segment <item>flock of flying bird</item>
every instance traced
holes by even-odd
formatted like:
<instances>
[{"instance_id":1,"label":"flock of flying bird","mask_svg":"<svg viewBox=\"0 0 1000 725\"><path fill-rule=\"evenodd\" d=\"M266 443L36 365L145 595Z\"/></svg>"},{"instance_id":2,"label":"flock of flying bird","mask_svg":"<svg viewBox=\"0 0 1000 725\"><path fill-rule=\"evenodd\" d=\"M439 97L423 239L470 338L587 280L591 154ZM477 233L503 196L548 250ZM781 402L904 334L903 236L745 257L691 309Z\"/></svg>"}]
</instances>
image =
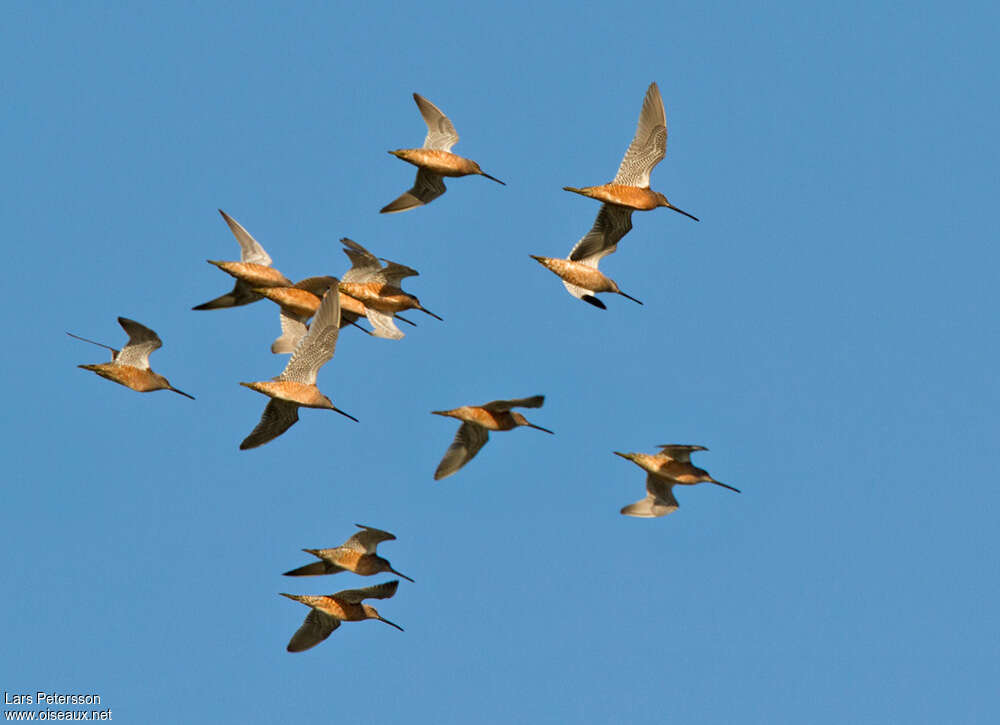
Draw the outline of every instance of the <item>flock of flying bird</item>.
<instances>
[{"instance_id":1,"label":"flock of flying bird","mask_svg":"<svg viewBox=\"0 0 1000 725\"><path fill-rule=\"evenodd\" d=\"M203 310L232 308L267 298L279 306L280 335L271 345L272 353L292 353L283 371L272 380L239 383L270 398L257 425L239 446L242 451L262 445L285 433L298 420L299 407L327 409L358 420L335 405L316 385L318 370L333 357L341 326L352 325L373 336L394 340L405 337L395 322L414 324L399 313L415 309L441 320L400 287L402 279L419 273L410 267L377 257L352 239L341 239L352 266L339 279L331 276L310 277L295 283L272 266L272 258L241 224L220 210L241 248L241 261L208 261L237 280L231 291L193 308ZM657 85L652 82L645 95L635 135L612 182L600 186L563 188L603 202L591 230L575 245L566 259L531 256L559 277L571 295L602 309L607 309L596 293L617 293L642 305L597 269L601 259L616 250L618 243L631 228L632 211L666 207L698 221L694 216L672 205L662 193L649 189L650 172L665 156L667 133L663 103ZM449 118L423 96L412 94L429 131L422 147L388 152L418 168L414 186L380 210L384 213L403 212L431 202L446 191L442 177L481 175L499 183L505 183L482 171L477 163L449 152L459 138ZM703 446L667 444L656 455L614 452L647 471L646 497L620 509L623 515L646 518L663 517L679 508L672 487L708 482L739 492L690 463L691 453L706 450ZM494 401L432 413L463 421L433 476L436 481L456 473L488 442L489 431L507 431L523 425L552 434L511 409L542 407L545 396L538 395L526 398ZM288 645L288 651L304 651L325 639L344 621L377 619L400 629L362 601L393 597L400 582L394 581L323 596L282 594L312 608ZM73 337L112 350L111 362L78 366L139 392L170 390L192 399L149 368L149 355L163 344L154 331L137 322L121 317L117 319L130 338L121 350L69 333ZM346 570L365 576L387 571L407 579L376 553L378 543L397 538L388 532L358 524L361 530L337 548L304 550L320 560L285 573L290 576L333 574ZM363 317L372 326L370 331L358 324Z\"/></svg>"}]
</instances>

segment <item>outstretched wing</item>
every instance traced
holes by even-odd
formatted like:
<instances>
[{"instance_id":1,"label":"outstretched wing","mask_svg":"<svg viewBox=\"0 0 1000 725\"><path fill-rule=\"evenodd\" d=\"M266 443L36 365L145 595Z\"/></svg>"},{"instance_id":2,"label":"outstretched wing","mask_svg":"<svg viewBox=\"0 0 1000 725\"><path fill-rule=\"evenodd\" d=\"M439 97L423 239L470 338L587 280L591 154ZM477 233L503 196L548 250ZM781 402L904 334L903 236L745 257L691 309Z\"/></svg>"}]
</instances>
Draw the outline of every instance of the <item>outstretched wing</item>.
<instances>
[{"instance_id":1,"label":"outstretched wing","mask_svg":"<svg viewBox=\"0 0 1000 725\"><path fill-rule=\"evenodd\" d=\"M542 407L544 400L544 395L538 395L530 397L519 399L492 401L481 406L484 409L491 412L503 412L515 407L534 408Z\"/></svg>"},{"instance_id":2,"label":"outstretched wing","mask_svg":"<svg viewBox=\"0 0 1000 725\"><path fill-rule=\"evenodd\" d=\"M333 357L339 332L340 316L339 293L336 284L326 292L306 334L299 343L284 370L276 379L315 385L318 370Z\"/></svg>"},{"instance_id":3,"label":"outstretched wing","mask_svg":"<svg viewBox=\"0 0 1000 725\"><path fill-rule=\"evenodd\" d=\"M380 277L387 285L399 287L402 279L412 276L419 276L419 272L407 266L386 260L386 264L380 273Z\"/></svg>"},{"instance_id":4,"label":"outstretched wing","mask_svg":"<svg viewBox=\"0 0 1000 725\"><path fill-rule=\"evenodd\" d=\"M380 584L358 589L348 590L344 590L328 596L332 599L355 604L367 599L384 599L392 597L395 593L399 584L398 579Z\"/></svg>"},{"instance_id":5,"label":"outstretched wing","mask_svg":"<svg viewBox=\"0 0 1000 725\"><path fill-rule=\"evenodd\" d=\"M376 552L377 545L381 542L391 540L395 540L396 536L388 532L360 524L355 524L363 530L351 536L342 546L347 548L367 554L372 554Z\"/></svg>"},{"instance_id":6,"label":"outstretched wing","mask_svg":"<svg viewBox=\"0 0 1000 725\"><path fill-rule=\"evenodd\" d=\"M282 334L271 344L271 352L277 354L293 352L307 332L307 327L305 323L306 318L288 313L284 308L279 308L279 317Z\"/></svg>"},{"instance_id":7,"label":"outstretched wing","mask_svg":"<svg viewBox=\"0 0 1000 725\"><path fill-rule=\"evenodd\" d=\"M405 336L393 321L393 316L389 314L380 312L371 308L366 307L365 310L367 318L373 328L373 335L385 339L398 340Z\"/></svg>"},{"instance_id":8,"label":"outstretched wing","mask_svg":"<svg viewBox=\"0 0 1000 725\"><path fill-rule=\"evenodd\" d=\"M622 508L620 512L624 515L646 518L662 517L678 509L679 505L672 491L673 485L669 480L649 473L646 481L647 497Z\"/></svg>"},{"instance_id":9,"label":"outstretched wing","mask_svg":"<svg viewBox=\"0 0 1000 725\"><path fill-rule=\"evenodd\" d=\"M591 230L573 247L567 259L583 263L596 269L601 259L616 250L617 244L621 239L632 227L631 218L632 210L625 207L609 204L602 204Z\"/></svg>"},{"instance_id":10,"label":"outstretched wing","mask_svg":"<svg viewBox=\"0 0 1000 725\"><path fill-rule=\"evenodd\" d=\"M253 292L250 284L242 280L237 279L233 288L233 290L220 296L191 308L194 310L206 310L227 308L246 305L256 301L262 298L260 294Z\"/></svg>"},{"instance_id":11,"label":"outstretched wing","mask_svg":"<svg viewBox=\"0 0 1000 725\"><path fill-rule=\"evenodd\" d=\"M298 421L298 404L278 399L271 399L266 406L258 424L253 430L241 443L239 449L244 450L260 446L272 440L282 434Z\"/></svg>"},{"instance_id":12,"label":"outstretched wing","mask_svg":"<svg viewBox=\"0 0 1000 725\"><path fill-rule=\"evenodd\" d=\"M458 142L459 137L450 119L434 104L419 94L414 93L413 97L428 128L428 132L422 148L448 151Z\"/></svg>"},{"instance_id":13,"label":"outstretched wing","mask_svg":"<svg viewBox=\"0 0 1000 725\"><path fill-rule=\"evenodd\" d=\"M434 480L440 480L456 472L475 456L488 440L488 430L481 426L466 422L459 427L458 431L436 470L434 476Z\"/></svg>"},{"instance_id":14,"label":"outstretched wing","mask_svg":"<svg viewBox=\"0 0 1000 725\"><path fill-rule=\"evenodd\" d=\"M662 444L657 446L663 454L668 456L675 461L682 463L690 463L690 454L697 451L704 451L709 450L703 446L697 445L667 444Z\"/></svg>"},{"instance_id":15,"label":"outstretched wing","mask_svg":"<svg viewBox=\"0 0 1000 725\"><path fill-rule=\"evenodd\" d=\"M118 317L118 321L129 336L128 342L117 355L113 356L113 362L118 365L125 365L143 369L149 369L149 354L162 346L161 340L153 330L135 321L122 317Z\"/></svg>"},{"instance_id":16,"label":"outstretched wing","mask_svg":"<svg viewBox=\"0 0 1000 725\"><path fill-rule=\"evenodd\" d=\"M428 203L445 193L446 189L442 176L421 168L417 172L413 187L381 209L379 213L393 213L405 211Z\"/></svg>"},{"instance_id":17,"label":"outstretched wing","mask_svg":"<svg viewBox=\"0 0 1000 725\"><path fill-rule=\"evenodd\" d=\"M651 169L664 158L667 144L667 132L664 108L658 87L654 81L648 88L639 117L636 133L623 158L613 183L639 187L648 188Z\"/></svg>"},{"instance_id":18,"label":"outstretched wing","mask_svg":"<svg viewBox=\"0 0 1000 725\"><path fill-rule=\"evenodd\" d=\"M320 610L312 609L306 617L299 629L294 633L287 646L287 652L299 652L307 650L328 638L331 633L340 626L340 620L330 616Z\"/></svg>"},{"instance_id":19,"label":"outstretched wing","mask_svg":"<svg viewBox=\"0 0 1000 725\"><path fill-rule=\"evenodd\" d=\"M349 258L352 264L351 269L344 273L341 280L346 283L371 281L382 268L381 262L365 248L357 242L345 237L340 240L345 246L344 252Z\"/></svg>"},{"instance_id":20,"label":"outstretched wing","mask_svg":"<svg viewBox=\"0 0 1000 725\"><path fill-rule=\"evenodd\" d=\"M253 263L271 267L272 260L262 246L247 232L243 226L220 209L219 212L227 223L239 244L241 248L241 261L247 263Z\"/></svg>"}]
</instances>

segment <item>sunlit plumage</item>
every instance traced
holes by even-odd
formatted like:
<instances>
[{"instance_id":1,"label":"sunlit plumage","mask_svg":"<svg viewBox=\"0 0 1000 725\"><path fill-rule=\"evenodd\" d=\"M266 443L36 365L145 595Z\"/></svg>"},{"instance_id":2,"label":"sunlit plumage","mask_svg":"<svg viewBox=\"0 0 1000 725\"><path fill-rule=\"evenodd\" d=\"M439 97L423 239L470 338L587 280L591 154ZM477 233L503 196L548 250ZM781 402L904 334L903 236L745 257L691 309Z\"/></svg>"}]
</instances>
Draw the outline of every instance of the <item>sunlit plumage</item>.
<instances>
[{"instance_id":1,"label":"sunlit plumage","mask_svg":"<svg viewBox=\"0 0 1000 725\"><path fill-rule=\"evenodd\" d=\"M224 262L207 260L211 263L237 279L232 291L191 309L197 310L218 309L246 305L262 298L253 288L277 286L289 286L293 283L271 266L272 260L262 246L235 220L220 209L220 213L230 228L241 248L241 262Z\"/></svg>"},{"instance_id":2,"label":"sunlit plumage","mask_svg":"<svg viewBox=\"0 0 1000 725\"><path fill-rule=\"evenodd\" d=\"M457 471L476 455L488 440L488 431L507 431L519 426L531 427L551 434L553 431L533 424L527 421L522 414L510 410L514 407L541 408L544 402L544 396L539 395L528 398L508 400L497 400L478 406L466 406L444 411L432 411L433 414L459 419L463 422L435 472L434 477L436 481L451 475Z\"/></svg>"},{"instance_id":3,"label":"sunlit plumage","mask_svg":"<svg viewBox=\"0 0 1000 725\"><path fill-rule=\"evenodd\" d=\"M341 238L345 253L352 262L352 267L342 275L339 288L342 293L353 298L363 305L368 320L372 326L374 335L390 339L401 339L404 335L393 322L394 318L400 319L397 313L409 309L416 309L440 320L439 316L423 307L418 298L403 291L399 285L405 277L420 275L415 269L388 260L384 267L380 260L358 243L348 238Z\"/></svg>"},{"instance_id":4,"label":"sunlit plumage","mask_svg":"<svg viewBox=\"0 0 1000 725\"><path fill-rule=\"evenodd\" d=\"M241 450L257 447L281 435L298 420L298 410L300 406L333 410L356 421L354 417L335 407L330 399L321 393L316 385L317 371L333 357L339 330L340 312L339 295L335 288L326 292L305 336L301 339L282 373L271 381L267 381L239 384L273 398L267 405L257 426L240 444Z\"/></svg>"},{"instance_id":5,"label":"sunlit plumage","mask_svg":"<svg viewBox=\"0 0 1000 725\"><path fill-rule=\"evenodd\" d=\"M395 593L399 584L398 579L380 584L359 589L345 590L329 595L297 595L282 593L280 595L309 606L311 610L298 630L294 633L287 646L288 652L298 652L306 650L325 640L344 621L362 621L366 619L376 619L402 631L402 627L382 617L375 608L361 603L366 599L390 599Z\"/></svg>"},{"instance_id":6,"label":"sunlit plumage","mask_svg":"<svg viewBox=\"0 0 1000 725\"><path fill-rule=\"evenodd\" d=\"M276 354L293 352L298 343L306 333L309 319L315 314L327 289L336 288L339 282L337 278L331 276L308 277L289 287L277 287L255 288L253 291L274 302L279 306L279 319L281 335L272 342L271 351ZM365 308L361 303L340 292L341 319L340 326L353 325L367 333L368 331L356 324L357 319L365 315Z\"/></svg>"},{"instance_id":7,"label":"sunlit plumage","mask_svg":"<svg viewBox=\"0 0 1000 725\"><path fill-rule=\"evenodd\" d=\"M356 533L346 540L341 546L323 549L302 549L321 560L284 573L287 576L307 576L333 574L343 571L349 571L364 576L368 576L384 572L395 574L412 582L411 578L393 569L389 561L377 555L376 550L379 543L396 539L395 535L372 527L356 524L362 531Z\"/></svg>"},{"instance_id":8,"label":"sunlit plumage","mask_svg":"<svg viewBox=\"0 0 1000 725\"><path fill-rule=\"evenodd\" d=\"M442 195L446 190L443 180L443 176L458 177L472 174L480 175L502 184L500 180L482 171L476 162L451 153L450 149L458 142L459 137L450 119L431 102L414 92L413 97L428 128L422 149L398 149L389 153L418 167L414 186L382 209L380 213L392 213L405 211L426 204Z\"/></svg>"},{"instance_id":9,"label":"sunlit plumage","mask_svg":"<svg viewBox=\"0 0 1000 725\"><path fill-rule=\"evenodd\" d=\"M647 471L646 489L647 493L646 497L621 509L622 514L635 517L650 518L665 516L680 507L672 491L674 485L693 485L703 482L709 482L739 493L738 489L714 479L703 469L694 466L690 461L691 452L708 450L704 447L695 445L667 444L658 446L662 451L658 454L629 453L613 452L617 455L631 461Z\"/></svg>"},{"instance_id":10,"label":"sunlit plumage","mask_svg":"<svg viewBox=\"0 0 1000 725\"><path fill-rule=\"evenodd\" d=\"M75 338L110 350L112 354L112 361L107 363L78 365L80 368L94 372L100 376L139 392L149 392L157 390L170 390L186 397L195 399L190 395L173 387L165 377L152 371L149 365L149 357L151 353L162 346L162 341L153 330L135 321L119 316L118 321L129 337L128 343L119 350L104 344L70 333L66 333Z\"/></svg>"},{"instance_id":11,"label":"sunlit plumage","mask_svg":"<svg viewBox=\"0 0 1000 725\"><path fill-rule=\"evenodd\" d=\"M574 246L566 260L532 255L539 262L562 279L567 290L574 296L602 309L606 306L595 297L596 293L607 292L618 293L634 301L638 300L622 292L616 283L598 270L599 260L615 251L618 243L632 228L631 217L633 210L651 210L661 206L668 207L697 221L697 218L672 205L663 194L649 189L650 172L665 157L667 133L663 103L656 83L651 83L645 96L635 135L623 158L613 182L601 186L578 188L563 188L604 202L590 231Z\"/></svg>"}]
</instances>

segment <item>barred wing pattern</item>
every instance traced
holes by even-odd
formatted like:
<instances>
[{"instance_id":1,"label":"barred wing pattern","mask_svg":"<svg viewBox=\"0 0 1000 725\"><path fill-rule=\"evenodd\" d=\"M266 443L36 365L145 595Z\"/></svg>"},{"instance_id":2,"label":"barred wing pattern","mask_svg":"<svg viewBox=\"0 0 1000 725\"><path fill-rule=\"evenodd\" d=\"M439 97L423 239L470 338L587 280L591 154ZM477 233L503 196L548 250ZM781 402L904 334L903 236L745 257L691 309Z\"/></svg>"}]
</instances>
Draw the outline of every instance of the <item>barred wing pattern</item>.
<instances>
[{"instance_id":1,"label":"barred wing pattern","mask_svg":"<svg viewBox=\"0 0 1000 725\"><path fill-rule=\"evenodd\" d=\"M302 339L292 355L286 367L276 380L289 381L315 385L318 370L334 356L339 330L340 316L339 293L335 287L325 293L306 335Z\"/></svg>"},{"instance_id":2,"label":"barred wing pattern","mask_svg":"<svg viewBox=\"0 0 1000 725\"><path fill-rule=\"evenodd\" d=\"M450 119L438 108L431 102L415 92L413 97L428 128L428 132L422 148L449 151L458 142L459 137Z\"/></svg>"},{"instance_id":3,"label":"barred wing pattern","mask_svg":"<svg viewBox=\"0 0 1000 725\"><path fill-rule=\"evenodd\" d=\"M654 81L648 88L639 117L636 133L623 158L613 183L639 187L648 188L651 170L664 158L667 144L667 132L663 102L657 85Z\"/></svg>"},{"instance_id":4,"label":"barred wing pattern","mask_svg":"<svg viewBox=\"0 0 1000 725\"><path fill-rule=\"evenodd\" d=\"M129 337L128 343L113 357L113 364L122 365L148 370L150 366L148 360L150 354L162 346L162 342L155 332L149 328L135 321L122 317L118 317L118 321Z\"/></svg>"},{"instance_id":5,"label":"barred wing pattern","mask_svg":"<svg viewBox=\"0 0 1000 725\"><path fill-rule=\"evenodd\" d=\"M299 420L298 411L298 404L275 398L272 398L266 406L258 424L253 430L240 444L240 450L245 450L257 447L266 443L281 435Z\"/></svg>"}]
</instances>

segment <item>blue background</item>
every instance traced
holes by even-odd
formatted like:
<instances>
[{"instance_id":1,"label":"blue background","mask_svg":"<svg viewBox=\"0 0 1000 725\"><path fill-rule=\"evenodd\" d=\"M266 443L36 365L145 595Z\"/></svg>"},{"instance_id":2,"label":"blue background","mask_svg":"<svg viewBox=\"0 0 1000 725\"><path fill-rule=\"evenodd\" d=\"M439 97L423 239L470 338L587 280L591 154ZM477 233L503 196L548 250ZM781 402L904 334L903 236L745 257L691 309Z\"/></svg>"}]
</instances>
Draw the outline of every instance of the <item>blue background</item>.
<instances>
[{"instance_id":1,"label":"blue background","mask_svg":"<svg viewBox=\"0 0 1000 725\"><path fill-rule=\"evenodd\" d=\"M4 444L0 690L98 693L119 722L279 722L558 723L988 722L998 718L997 358L997 11L992 4L578 3L571 10L533 3L320 4L179 3L143 6L7 3L0 35L4 111L0 118L0 206L5 254ZM290 278L346 271L340 236L421 271L403 285L446 322L411 313L420 326L395 343L345 330L318 386L361 423L309 409L286 435L257 450L237 451L267 401L236 383L276 376L286 359L267 350L278 329L272 302L208 313L189 308L230 289L232 280L203 260L239 258L218 207L240 220ZM563 256L592 225L599 204L560 189L609 182L633 134L644 91L654 79L663 93L670 138L651 185L702 222L662 210L642 214L602 269L646 306L608 295L605 313L575 300L529 254ZM280 573L311 560L298 549L339 545L358 521L396 533L379 551L417 581L376 606L406 633L376 622L350 623L304 655L283 650L308 610L276 593L326 593L384 581L352 575L291 580ZM410 96L415 90L442 107L463 138L455 148L509 186L474 177L449 180L447 194L426 207L394 216L376 212L412 184L414 170L385 151L421 145L426 129ZM644 472L611 454L675 442L708 445L694 460L743 494L706 486L679 489L680 511L660 520L624 518L617 509L643 495ZM458 474L436 484L431 477L457 426L428 411L543 392L547 403L526 416L557 435L522 429L499 434ZM151 365L198 401L164 392L140 395L74 367L107 359L104 351L64 336L66 330L119 347L118 314L149 324L165 341Z\"/></svg>"}]
</instances>

